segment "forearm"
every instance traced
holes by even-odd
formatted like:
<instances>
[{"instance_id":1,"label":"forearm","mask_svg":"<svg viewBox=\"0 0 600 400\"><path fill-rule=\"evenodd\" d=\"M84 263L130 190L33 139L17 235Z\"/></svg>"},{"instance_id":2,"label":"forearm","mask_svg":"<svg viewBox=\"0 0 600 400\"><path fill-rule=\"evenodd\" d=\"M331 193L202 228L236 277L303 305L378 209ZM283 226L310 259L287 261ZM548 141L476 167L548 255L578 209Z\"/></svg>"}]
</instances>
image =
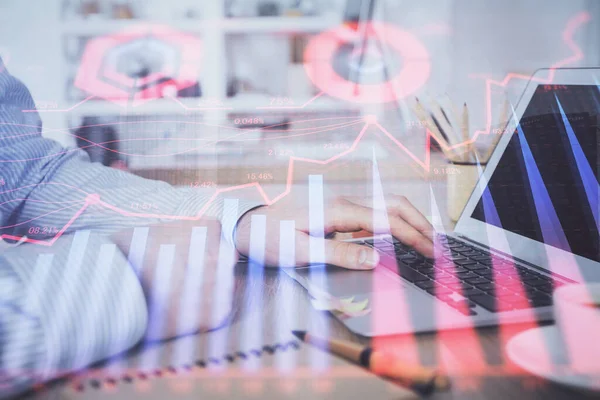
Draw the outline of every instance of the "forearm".
<instances>
[{"instance_id":1,"label":"forearm","mask_svg":"<svg viewBox=\"0 0 600 400\"><path fill-rule=\"evenodd\" d=\"M0 374L3 386L2 395L6 396L26 390L36 383L61 376L78 370L90 364L126 350L140 340L147 327L147 307L138 279L122 253L104 237L80 231L75 237L64 237L55 243L51 252L39 246L23 245L4 252L0 258L0 285L2 289L0 300Z\"/></svg>"},{"instance_id":2,"label":"forearm","mask_svg":"<svg viewBox=\"0 0 600 400\"><path fill-rule=\"evenodd\" d=\"M84 229L94 229L94 231L108 233L131 227L178 221L195 221L201 216L210 216L221 220L223 224L223 233L228 238L232 237L234 223L240 215L258 204L253 202L237 201L237 208L230 205L235 202L227 202L230 206L225 208L226 201L225 197L192 189L175 188L163 182L144 179L122 171L87 162L85 155L75 154L61 155L48 163L46 170L41 172L44 177L28 195L15 222L15 231L20 235L26 234L35 239L43 238L44 233L51 234L66 227L68 232ZM35 229L30 233L31 226L40 227L40 233Z\"/></svg>"},{"instance_id":3,"label":"forearm","mask_svg":"<svg viewBox=\"0 0 600 400\"><path fill-rule=\"evenodd\" d=\"M87 154L77 149L65 149L55 142L41 137L41 122L36 112L22 112L34 108L33 100L24 85L6 72L0 61L0 183L0 237L18 238L27 235L32 239L42 240L51 237L64 228L66 233L89 228L104 232L112 232L128 227L180 220L192 220L202 215L220 218L223 223L223 231L227 238L231 237L237 217L258 204L240 201L237 209L224 207L225 202L222 196L202 195L194 189L179 189L162 182L148 180L120 171L89 162Z\"/></svg>"}]
</instances>

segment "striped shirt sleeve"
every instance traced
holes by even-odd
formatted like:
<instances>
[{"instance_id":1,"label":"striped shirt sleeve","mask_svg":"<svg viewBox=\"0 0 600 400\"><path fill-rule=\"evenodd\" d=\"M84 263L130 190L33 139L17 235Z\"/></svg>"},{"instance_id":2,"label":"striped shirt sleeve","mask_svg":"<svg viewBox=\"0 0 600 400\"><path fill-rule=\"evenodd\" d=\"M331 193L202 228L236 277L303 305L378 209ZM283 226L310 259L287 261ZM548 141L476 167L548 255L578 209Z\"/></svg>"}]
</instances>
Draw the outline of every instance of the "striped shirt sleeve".
<instances>
[{"instance_id":1,"label":"striped shirt sleeve","mask_svg":"<svg viewBox=\"0 0 600 400\"><path fill-rule=\"evenodd\" d=\"M147 324L147 306L137 276L115 244L109 242L105 235L92 234L88 231L79 231L74 235L66 236L57 241L50 249L37 246L18 246L4 252L0 258L0 366L0 397L14 395L30 388L35 384L80 370L90 364L119 353L136 344L144 334Z\"/></svg>"},{"instance_id":2,"label":"striped shirt sleeve","mask_svg":"<svg viewBox=\"0 0 600 400\"><path fill-rule=\"evenodd\" d=\"M108 233L129 227L172 221L174 217L194 217L199 214L222 219L225 238L232 239L237 218L260 203L238 200L238 209L231 209L223 207L227 199L222 196L203 195L193 188L176 188L164 182L144 179L126 172L105 167L98 163L91 163L87 154L83 150L64 148L54 141L41 137L41 122L37 113L25 112L21 110L35 109L35 105L28 91L21 82L7 73L0 62L0 178L4 184L0 187L0 233L20 237L27 234L34 221L36 226L47 227L48 237L65 226L67 234L83 228ZM151 212L139 209L141 203L151 205ZM43 239L44 231L36 234L35 239Z\"/></svg>"},{"instance_id":3,"label":"striped shirt sleeve","mask_svg":"<svg viewBox=\"0 0 600 400\"><path fill-rule=\"evenodd\" d=\"M43 138L40 118L36 112L22 112L36 107L25 86L6 71L0 59L0 237L12 239L30 235L33 228L36 240L48 240L64 228L64 236L52 246L53 254L40 253L40 248L48 250L48 246L24 245L0 254L0 397L25 390L35 383L55 377L124 350L134 344L146 328L146 305L138 280L118 251L105 242L90 247L106 252L104 256L88 253L72 255L70 240L80 240L85 231L106 234L126 228L168 222L177 217L196 217L202 209L204 215L218 218L222 221L224 237L232 242L236 223L241 215L260 204L241 200L206 196L192 189L175 188L163 182L148 180L91 162L86 153L80 150L63 148L56 142ZM140 212L131 205L142 202L153 205L152 214ZM100 262L108 264L97 277L92 267ZM97 305L90 300L102 300Z\"/></svg>"}]
</instances>

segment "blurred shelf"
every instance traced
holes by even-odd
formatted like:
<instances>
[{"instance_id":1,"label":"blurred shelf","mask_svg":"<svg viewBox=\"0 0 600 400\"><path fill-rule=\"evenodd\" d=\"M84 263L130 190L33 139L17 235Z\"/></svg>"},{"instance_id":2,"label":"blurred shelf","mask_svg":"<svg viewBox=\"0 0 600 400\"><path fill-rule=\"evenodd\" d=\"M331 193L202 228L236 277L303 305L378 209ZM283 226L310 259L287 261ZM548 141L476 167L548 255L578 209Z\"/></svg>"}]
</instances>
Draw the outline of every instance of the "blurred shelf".
<instances>
[{"instance_id":1,"label":"blurred shelf","mask_svg":"<svg viewBox=\"0 0 600 400\"><path fill-rule=\"evenodd\" d=\"M263 159L254 161L244 158L244 164L235 164L236 155L220 155L216 158L199 155L188 159L162 158L155 160L129 159L129 166L132 172L145 178L165 181L174 185L189 185L190 181L199 181L210 180L224 187L230 187L234 185L244 185L253 181L248 179L248 172L265 172L273 176L271 180L258 182L262 185L284 184L287 182L289 161L281 160L272 163ZM342 159L326 168L322 165L299 162L294 167L294 185L304 182L309 174L322 174L328 182L350 182L363 184L372 180L372 165L365 159L346 160ZM382 181L396 182L417 181L445 181L447 176L424 171L421 167L414 167L414 162L408 159L391 158L378 161ZM431 163L432 170L445 167L447 163L441 154L432 154Z\"/></svg>"},{"instance_id":2,"label":"blurred shelf","mask_svg":"<svg viewBox=\"0 0 600 400\"><path fill-rule=\"evenodd\" d=\"M256 145L249 147L247 142L231 140L218 145L193 149L183 154L160 156L161 151L167 154L169 147L164 145L159 149L155 149L151 155L135 156L128 156L129 168L136 171L153 170L181 170L198 168L219 169L224 167L237 169L260 168L274 168L278 169L289 165L290 156L265 156L273 145L270 141L258 141ZM377 141L367 140L347 157L345 161L355 162L364 161L372 161L374 151L379 161L385 161L390 159L390 152ZM325 159L343 153L346 149L333 150L323 155L323 145L328 143L320 140L312 142L293 144L294 153L307 158ZM348 138L349 143L354 138Z\"/></svg>"},{"instance_id":3,"label":"blurred shelf","mask_svg":"<svg viewBox=\"0 0 600 400\"><path fill-rule=\"evenodd\" d=\"M252 33L307 33L318 32L332 28L343 22L334 15L327 14L322 16L310 17L263 17L241 18L230 18L218 20L185 19L177 20L144 20L138 19L120 20L108 19L68 20L63 22L62 34L85 37L102 35L119 32L139 26L165 25L184 32L200 34L209 31L213 32L217 30L227 33L235 34Z\"/></svg>"},{"instance_id":4,"label":"blurred shelf","mask_svg":"<svg viewBox=\"0 0 600 400\"><path fill-rule=\"evenodd\" d=\"M342 20L334 15L326 14L327 15L312 17L265 17L243 18L232 18L224 20L223 27L224 31L228 33L307 33L318 32L332 28L342 23Z\"/></svg>"},{"instance_id":5,"label":"blurred shelf","mask_svg":"<svg viewBox=\"0 0 600 400\"><path fill-rule=\"evenodd\" d=\"M123 106L107 100L90 100L76 107L69 111L69 116L109 116L132 115L155 115L178 114L185 113L187 109L192 109L199 108L200 98L184 98L175 100L164 98L150 100L146 103L136 106ZM215 109L215 107L206 104L205 109Z\"/></svg>"},{"instance_id":6,"label":"blurred shelf","mask_svg":"<svg viewBox=\"0 0 600 400\"><path fill-rule=\"evenodd\" d=\"M186 114L196 114L221 112L227 114L254 114L258 115L267 114L290 114L320 112L357 112L361 110L360 105L326 97L320 97L311 101L311 99L300 99L294 101L294 105L284 106L270 106L269 104L273 96L245 94L224 100L220 105L213 105L208 102L204 103L202 98L181 98L175 99L162 98L151 100L144 104L136 106L123 106L106 100L90 100L68 111L68 115L72 117L93 116L151 115Z\"/></svg>"},{"instance_id":7,"label":"blurred shelf","mask_svg":"<svg viewBox=\"0 0 600 400\"><path fill-rule=\"evenodd\" d=\"M85 37L92 36L97 36L120 32L137 27L156 25L162 25L171 26L182 31L193 33L203 33L205 29L202 20L152 20L130 19L117 20L113 19L90 19L88 20L68 20L63 22L62 33L66 35L81 36Z\"/></svg>"},{"instance_id":8,"label":"blurred shelf","mask_svg":"<svg viewBox=\"0 0 600 400\"><path fill-rule=\"evenodd\" d=\"M307 98L299 99L293 98L293 104L278 106L272 106L270 105L277 96L273 96L257 94L241 94L228 100L224 106L232 108L230 114L256 113L261 114L265 113L288 114L318 112L357 111L361 110L360 106L354 103L347 102L333 98L323 96L315 99Z\"/></svg>"}]
</instances>

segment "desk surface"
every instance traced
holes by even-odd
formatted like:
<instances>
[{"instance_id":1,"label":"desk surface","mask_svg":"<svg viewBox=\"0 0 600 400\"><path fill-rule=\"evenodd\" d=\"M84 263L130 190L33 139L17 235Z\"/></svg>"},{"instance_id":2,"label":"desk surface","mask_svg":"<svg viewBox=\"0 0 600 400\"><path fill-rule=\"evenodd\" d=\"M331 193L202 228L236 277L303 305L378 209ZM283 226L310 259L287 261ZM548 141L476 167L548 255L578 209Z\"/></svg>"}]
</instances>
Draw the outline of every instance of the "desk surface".
<instances>
[{"instance_id":1,"label":"desk surface","mask_svg":"<svg viewBox=\"0 0 600 400\"><path fill-rule=\"evenodd\" d=\"M434 394L433 399L448 399L452 398L471 399L503 399L540 398L551 399L594 398L598 395L581 393L537 378L508 363L504 358L503 349L507 339L524 330L528 326L509 326L502 329L490 328L472 330L467 334L463 331L400 336L377 339L375 346L393 342L396 347L415 346L420 361L425 365L444 365L461 366L463 373L452 376L454 385L450 392ZM245 312L254 311L259 307L265 321L264 330L275 329L278 322L289 317L290 311L281 307L282 293L292 299L296 309L316 322L316 331L327 331L331 337L341 338L365 344L371 340L355 335L329 313L315 311L310 305L309 296L301 286L276 268L267 268L259 278L250 275L248 265L240 262L235 268L236 284L232 321L240 318ZM430 193L434 194L440 211L445 210L445 186L443 182L428 182L406 181L386 189L390 191L406 194L422 212L429 214ZM27 397L46 400L62 398L60 392L63 384L56 384L47 391ZM478 353L484 361L484 367L473 368L473 346L482 349ZM336 192L340 194L356 194L356 185L344 184L337 187ZM445 225L449 225L449 221L444 220Z\"/></svg>"},{"instance_id":2,"label":"desk surface","mask_svg":"<svg viewBox=\"0 0 600 400\"><path fill-rule=\"evenodd\" d=\"M502 343L506 341L503 336L511 337L529 327L511 326L501 332L496 328L477 329L474 336L470 338L465 337L464 331L448 332L442 335L435 333L386 338L383 340L409 343L414 337L421 362L426 365L437 365L438 350L440 343L450 353L449 357L453 363L467 364L464 374L452 376L454 386L450 392L434 394L433 399L516 399L531 398L554 399L596 398L597 394L586 394L563 387L538 378L513 366L507 366L502 358ZM283 292L294 299L299 308L310 308L309 296L303 288L286 275L274 269L267 269L260 281L249 278L247 264L239 264L236 268L237 289L234 310L238 315L251 303L261 303L265 314L264 321L278 321L285 318L284 312L277 304ZM354 334L330 314L310 310L318 315L319 325L318 330L327 331L330 336L365 344L371 343L369 339ZM485 370L469 371L468 365L472 353L465 342L476 345L480 344L487 366ZM260 295L261 301L255 297ZM264 329L272 328L265 325Z\"/></svg>"}]
</instances>

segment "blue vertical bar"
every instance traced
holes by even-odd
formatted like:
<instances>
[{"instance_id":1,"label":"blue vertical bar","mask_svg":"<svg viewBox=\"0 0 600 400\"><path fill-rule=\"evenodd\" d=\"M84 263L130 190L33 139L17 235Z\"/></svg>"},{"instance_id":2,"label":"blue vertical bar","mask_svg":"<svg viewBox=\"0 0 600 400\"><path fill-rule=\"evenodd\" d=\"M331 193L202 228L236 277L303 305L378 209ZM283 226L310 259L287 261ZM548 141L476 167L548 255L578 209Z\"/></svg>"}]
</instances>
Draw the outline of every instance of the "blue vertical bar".
<instances>
[{"instance_id":1,"label":"blue vertical bar","mask_svg":"<svg viewBox=\"0 0 600 400\"><path fill-rule=\"evenodd\" d=\"M27 291L25 305L25 310L30 310L41 309L39 302L39 297L47 290L46 286L52 283L49 281L50 271L54 258L54 254L39 254L36 261L34 278ZM52 371L44 371L44 359L40 359L36 361L33 373L41 379L48 379ZM33 330L25 330L20 333L25 336L33 333ZM56 342L50 341L51 344Z\"/></svg>"},{"instance_id":2,"label":"blue vertical bar","mask_svg":"<svg viewBox=\"0 0 600 400\"><path fill-rule=\"evenodd\" d=\"M151 298L149 301L149 312L148 333L153 339L164 335L165 326L164 321L167 316L164 313L170 300L171 292L171 276L175 254L176 246L171 244L162 244L160 247L155 272L153 277ZM162 367L159 362L161 346L156 346L152 349L147 348L149 343L147 341L145 350L141 361L140 369L148 370Z\"/></svg>"},{"instance_id":3,"label":"blue vertical bar","mask_svg":"<svg viewBox=\"0 0 600 400\"><path fill-rule=\"evenodd\" d=\"M278 312L276 314L280 317L275 321L277 333L276 341L280 343L289 338L289 327L295 328L296 323L297 307L297 303L292 290L285 290L285 286L284 281L290 284L290 280L282 268L293 268L296 264L296 255L295 220L281 220L280 225L279 258L279 277L280 283L278 286L277 297L279 300L277 303ZM284 352L280 351L275 353L275 366L280 371L289 372L293 371L296 365L296 352Z\"/></svg>"},{"instance_id":4,"label":"blue vertical bar","mask_svg":"<svg viewBox=\"0 0 600 400\"><path fill-rule=\"evenodd\" d=\"M250 291L248 294L252 301L248 303L245 312L246 315L250 315L257 311L250 309L252 307L262 311L263 293L263 283L265 259L266 231L266 215L255 215L251 216L251 225L249 249L249 256L250 262L248 268L248 278L246 290ZM263 341L263 335L262 318L259 323L251 318L244 320L242 340L242 350L248 350L261 345ZM250 358L244 365L244 369L255 370L260 368L261 362L260 358Z\"/></svg>"},{"instance_id":5,"label":"blue vertical bar","mask_svg":"<svg viewBox=\"0 0 600 400\"><path fill-rule=\"evenodd\" d=\"M76 231L73 238L62 277L64 290L61 297L57 301L55 322L60 332L57 339L70 337L71 323L74 314L84 315L80 310L76 310L81 306L77 304L71 304L73 299L82 298L86 289L79 286L73 285L73 282L79 282L84 279L80 276L82 273L82 265L86 250L90 234L89 230ZM82 369L86 364L82 362L80 355L84 352L87 342L84 338L80 338L75 343L74 354L72 366L74 370Z\"/></svg>"},{"instance_id":6,"label":"blue vertical bar","mask_svg":"<svg viewBox=\"0 0 600 400\"><path fill-rule=\"evenodd\" d=\"M387 209L380 174L376 157L375 149L373 147L373 161L372 165L373 187L372 205L373 207L373 217L374 233L379 234L391 234L389 222L387 216ZM375 245L377 248L380 243L376 240Z\"/></svg>"},{"instance_id":7,"label":"blue vertical bar","mask_svg":"<svg viewBox=\"0 0 600 400\"><path fill-rule=\"evenodd\" d=\"M234 238L228 238L221 235L217 273L216 293L219 293L220 299L225 301L214 302L215 307L212 311L213 316L217 319L214 324L221 323L222 316L227 314L230 310L233 291L233 270L237 255L234 245L231 241ZM238 209L239 201L236 199L225 199L222 218L222 222L223 226L236 226L238 218Z\"/></svg>"},{"instance_id":8,"label":"blue vertical bar","mask_svg":"<svg viewBox=\"0 0 600 400\"><path fill-rule=\"evenodd\" d=\"M327 290L326 278L324 273L320 273L312 274L312 271L319 272L323 272L325 267L324 263L325 257L325 227L324 204L323 175L309 175L309 214L310 252L309 257L311 265L311 282L315 284L323 290ZM328 366L328 358L324 352L312 352L311 363L312 368L318 370L325 370ZM318 324L319 315L315 313L311 313L311 328L320 325L324 327L320 332L322 337L328 337L328 332L325 324Z\"/></svg>"},{"instance_id":9,"label":"blue vertical bar","mask_svg":"<svg viewBox=\"0 0 600 400\"><path fill-rule=\"evenodd\" d=\"M324 221L324 206L323 175L309 175L309 232L311 237L310 244L310 260L311 264L321 264L324 259L325 250L324 249L324 238L325 234Z\"/></svg>"},{"instance_id":10,"label":"blue vertical bar","mask_svg":"<svg viewBox=\"0 0 600 400\"><path fill-rule=\"evenodd\" d=\"M294 267L296 264L295 221L293 220L282 220L280 223L280 232L279 255L279 267Z\"/></svg>"},{"instance_id":11,"label":"blue vertical bar","mask_svg":"<svg viewBox=\"0 0 600 400\"><path fill-rule=\"evenodd\" d=\"M207 294L202 292L205 267L205 257L207 233L207 227L194 227L191 234L190 241L187 266L185 274L183 291L179 307L179 314L177 324L178 328L178 332L191 333L199 326L200 319L206 317L200 313L204 310L204 303L210 299L206 298ZM173 354L173 361L172 365L176 365L192 364L194 360L196 340L180 340L175 342L175 350Z\"/></svg>"},{"instance_id":12,"label":"blue vertical bar","mask_svg":"<svg viewBox=\"0 0 600 400\"><path fill-rule=\"evenodd\" d=\"M132 239L130 245L128 257L128 260L138 275L139 276L143 267L143 263L145 254L148 235L149 231L149 227L136 227L133 231Z\"/></svg>"},{"instance_id":13,"label":"blue vertical bar","mask_svg":"<svg viewBox=\"0 0 600 400\"><path fill-rule=\"evenodd\" d=\"M251 226L249 250L249 257L253 265L257 267L262 267L256 270L261 274L265 263L266 228L266 215L253 214L251 220Z\"/></svg>"},{"instance_id":14,"label":"blue vertical bar","mask_svg":"<svg viewBox=\"0 0 600 400\"><path fill-rule=\"evenodd\" d=\"M229 313L231 308L233 291L233 267L235 263L236 256L236 252L231 242L232 238L227 238L221 235L219 247L215 286L213 292L213 296L218 296L213 303L213 307L211 311L211 326L216 326L222 322L220 319ZM229 331L226 329L211 333L208 342L208 347L206 354L210 357L221 358L226 352ZM223 205L223 212L221 217L222 227L235 227L238 217L239 200L235 199L225 199ZM219 369L222 367L211 363L209 368ZM207 268L212 267L207 265Z\"/></svg>"},{"instance_id":15,"label":"blue vertical bar","mask_svg":"<svg viewBox=\"0 0 600 400\"><path fill-rule=\"evenodd\" d=\"M532 195L541 229L544 243L570 252L570 248L567 239L544 182L520 124L517 127L518 134L527 174L530 183Z\"/></svg>"},{"instance_id":16,"label":"blue vertical bar","mask_svg":"<svg viewBox=\"0 0 600 400\"><path fill-rule=\"evenodd\" d=\"M123 343L119 342L119 338L124 338L125 334L124 329L126 325L126 322L122 321L118 325L120 329L113 340L111 346L111 350L110 355L117 355L112 358L110 362L106 367L109 373L106 375L115 377L120 376L126 369L127 362L123 354L119 354L123 349ZM115 244L106 244L101 247L96 264L97 276L104 276L104 279L112 279L122 274L119 272L115 273L115 267L114 260L117 249ZM119 287L118 290L124 290L124 287ZM105 293L106 298L111 294ZM113 272L112 277L109 271ZM119 296L120 292L115 295Z\"/></svg>"},{"instance_id":17,"label":"blue vertical bar","mask_svg":"<svg viewBox=\"0 0 600 400\"><path fill-rule=\"evenodd\" d=\"M38 296L45 291L45 285L47 284L47 280L49 276L49 269L51 268L54 257L54 254L39 254L35 266L35 278L32 283L28 288L26 299L26 309L32 308L39 309L38 302L39 301Z\"/></svg>"},{"instance_id":18,"label":"blue vertical bar","mask_svg":"<svg viewBox=\"0 0 600 400\"><path fill-rule=\"evenodd\" d=\"M110 280L115 278L111 274L115 267L113 264L116 248L115 244L110 243L101 245L97 257L95 267L89 279L91 284L88 286L87 293L88 311L85 316L86 321L82 332L78 332L78 335L83 338L89 337L93 334L92 331L96 330L106 321L103 321L102 308L111 296L109 289L110 285L116 284ZM112 338L109 347L111 351L110 355L115 355L124 344L119 341L126 336L124 331L118 330ZM90 356L85 352L80 354L82 362L89 362L85 359ZM114 325L122 329L125 325L121 321L117 321ZM98 283L104 283L100 287Z\"/></svg>"},{"instance_id":19,"label":"blue vertical bar","mask_svg":"<svg viewBox=\"0 0 600 400\"><path fill-rule=\"evenodd\" d=\"M571 147L572 152L578 169L591 210L597 230L600 229L600 215L598 196L599 198L600 187L595 173L592 169L588 162L581 146L557 96L555 96Z\"/></svg>"},{"instance_id":20,"label":"blue vertical bar","mask_svg":"<svg viewBox=\"0 0 600 400\"><path fill-rule=\"evenodd\" d=\"M130 266L139 278L140 277L144 266L144 259L149 231L149 227L134 227L132 237L129 248L127 261ZM112 358L107 368L111 370L111 371L115 377L119 372L125 369L127 361L122 353ZM116 341L115 341L115 354L119 345Z\"/></svg>"}]
</instances>

